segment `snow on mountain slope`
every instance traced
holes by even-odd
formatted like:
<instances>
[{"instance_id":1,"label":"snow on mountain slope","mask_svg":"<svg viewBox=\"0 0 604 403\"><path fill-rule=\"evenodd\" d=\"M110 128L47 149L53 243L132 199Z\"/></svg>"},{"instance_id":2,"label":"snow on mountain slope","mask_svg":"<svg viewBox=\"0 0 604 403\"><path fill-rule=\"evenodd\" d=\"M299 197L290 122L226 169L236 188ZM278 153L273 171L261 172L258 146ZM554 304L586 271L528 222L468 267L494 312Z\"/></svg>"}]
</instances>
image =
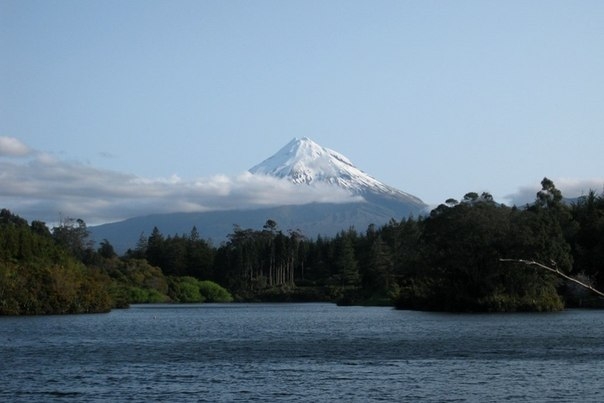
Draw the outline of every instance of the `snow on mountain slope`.
<instances>
[{"instance_id":1,"label":"snow on mountain slope","mask_svg":"<svg viewBox=\"0 0 604 403\"><path fill-rule=\"evenodd\" d=\"M319 182L326 182L348 190L355 194L364 195L368 193L378 194L405 200L412 203L423 204L421 200L416 197L384 184L354 166L348 158L337 152L319 145L308 138L304 137L300 139L295 138L286 145L275 154L249 170L252 174L263 174L287 179L294 183L312 185Z\"/></svg>"}]
</instances>

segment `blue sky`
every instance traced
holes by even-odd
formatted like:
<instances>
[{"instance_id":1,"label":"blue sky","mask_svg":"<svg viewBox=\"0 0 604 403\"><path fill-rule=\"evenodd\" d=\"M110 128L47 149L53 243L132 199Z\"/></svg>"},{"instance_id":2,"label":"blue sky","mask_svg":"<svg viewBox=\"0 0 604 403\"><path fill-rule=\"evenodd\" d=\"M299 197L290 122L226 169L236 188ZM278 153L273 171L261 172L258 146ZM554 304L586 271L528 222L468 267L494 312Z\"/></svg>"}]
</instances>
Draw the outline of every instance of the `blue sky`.
<instances>
[{"instance_id":1,"label":"blue sky","mask_svg":"<svg viewBox=\"0 0 604 403\"><path fill-rule=\"evenodd\" d=\"M505 203L522 203L532 200L544 175L552 179L567 197L604 188L604 2L600 1L168 1L141 0L61 1L0 0L0 153L0 205L30 218L50 219L60 213L94 222L120 219L133 214L179 209L211 209L226 202L200 202L214 190L235 202L254 187L244 172L296 137L308 137L349 157L355 165L378 179L433 204L474 191L487 191Z\"/></svg>"}]
</instances>

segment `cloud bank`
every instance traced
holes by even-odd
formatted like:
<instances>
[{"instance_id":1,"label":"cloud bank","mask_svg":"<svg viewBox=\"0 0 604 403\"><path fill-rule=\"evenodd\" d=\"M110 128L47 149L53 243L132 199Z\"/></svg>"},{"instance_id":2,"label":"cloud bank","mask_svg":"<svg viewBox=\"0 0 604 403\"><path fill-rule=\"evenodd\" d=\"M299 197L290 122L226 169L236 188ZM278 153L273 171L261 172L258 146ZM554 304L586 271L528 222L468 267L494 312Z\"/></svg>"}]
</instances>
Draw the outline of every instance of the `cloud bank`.
<instances>
[{"instance_id":1,"label":"cloud bank","mask_svg":"<svg viewBox=\"0 0 604 403\"><path fill-rule=\"evenodd\" d=\"M31 153L33 151L18 139L11 137L0 137L0 156L18 157L25 156Z\"/></svg>"},{"instance_id":2,"label":"cloud bank","mask_svg":"<svg viewBox=\"0 0 604 403\"><path fill-rule=\"evenodd\" d=\"M345 190L319 184L311 186L293 184L285 180L246 172L236 176L217 175L193 180L184 180L175 175L167 178L144 178L132 174L100 169L80 163L63 161L49 154L32 149L16 138L0 136L0 208L6 208L29 220L41 220L53 225L62 217L82 218L89 226L133 217L159 213L184 212L198 212L235 209L248 209L284 205L292 205L320 202L343 203L363 200L358 196L354 196ZM564 197L570 198L586 195L591 189L600 194L604 193L604 178L581 179L565 178L551 178ZM538 182L531 185L518 187L516 191L504 197L505 204L521 206L534 201L540 186Z\"/></svg>"},{"instance_id":3,"label":"cloud bank","mask_svg":"<svg viewBox=\"0 0 604 403\"><path fill-rule=\"evenodd\" d=\"M0 137L0 208L7 208L29 220L40 220L50 223L57 223L60 217L82 218L89 225L121 220L131 217L159 213L182 212L199 212L216 210L247 209L272 206L304 204L314 202L349 202L362 200L348 192L328 186L300 186L281 179L246 172L234 177L222 175L192 180L183 180L177 176L165 178L144 178L129 174L99 169L83 164L63 161L45 153L33 150L18 140L10 137Z\"/></svg>"}]
</instances>

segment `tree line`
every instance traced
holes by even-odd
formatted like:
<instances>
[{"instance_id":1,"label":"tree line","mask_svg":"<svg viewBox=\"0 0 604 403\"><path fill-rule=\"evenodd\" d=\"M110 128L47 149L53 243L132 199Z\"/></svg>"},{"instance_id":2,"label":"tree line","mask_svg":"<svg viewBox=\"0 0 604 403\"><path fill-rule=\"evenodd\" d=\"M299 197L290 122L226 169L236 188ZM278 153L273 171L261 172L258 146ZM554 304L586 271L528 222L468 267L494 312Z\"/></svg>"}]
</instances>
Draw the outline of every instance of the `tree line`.
<instances>
[{"instance_id":1,"label":"tree line","mask_svg":"<svg viewBox=\"0 0 604 403\"><path fill-rule=\"evenodd\" d=\"M144 259L171 275L184 275L210 279L228 288L238 300L257 300L336 301L343 304L393 304L400 308L459 311L556 311L566 306L592 306L601 304L601 300L585 290L564 282L553 273L500 259L534 260L553 266L562 273L576 277L597 288L604 287L604 271L601 266L604 256L604 197L592 191L572 202L564 201L561 193L550 179L544 178L533 203L519 207L511 207L495 202L490 194L469 192L460 200L449 199L425 216L392 221L380 227L372 225L362 232L349 228L330 238L309 239L296 230L281 231L275 221L268 219L262 229L244 229L235 225L226 242L214 246L200 239L196 227L189 234L164 237L156 227L148 238L142 236L137 246L125 255Z\"/></svg>"},{"instance_id":2,"label":"tree line","mask_svg":"<svg viewBox=\"0 0 604 403\"><path fill-rule=\"evenodd\" d=\"M383 304L405 309L452 311L548 311L561 309L565 306L600 306L602 301L587 290L564 282L554 273L507 260L526 260L541 262L596 288L604 287L604 197L592 191L572 202L565 201L551 180L544 178L533 203L520 207L511 207L495 202L489 193L466 193L461 200L449 199L425 216L392 221L380 227L372 225L362 232L350 227L333 237L306 238L299 230L283 230L270 218L261 229L245 229L235 225L226 241L216 246L201 238L195 226L188 234L165 235L156 227L148 237L142 234L138 242L121 257L116 255L109 241L103 240L95 250L89 242L84 221L72 219L49 231L42 222L33 221L31 225L3 210L0 241L4 246L1 257L0 309L8 313L21 303L5 298L31 281L43 287L54 287L55 300L37 311L46 312L72 298L68 312L88 309L84 295L95 295L100 310L135 302L186 302L239 300L244 301L332 301L344 304ZM44 268L35 280L30 280L32 267ZM71 276L78 281L66 281Z\"/></svg>"}]
</instances>

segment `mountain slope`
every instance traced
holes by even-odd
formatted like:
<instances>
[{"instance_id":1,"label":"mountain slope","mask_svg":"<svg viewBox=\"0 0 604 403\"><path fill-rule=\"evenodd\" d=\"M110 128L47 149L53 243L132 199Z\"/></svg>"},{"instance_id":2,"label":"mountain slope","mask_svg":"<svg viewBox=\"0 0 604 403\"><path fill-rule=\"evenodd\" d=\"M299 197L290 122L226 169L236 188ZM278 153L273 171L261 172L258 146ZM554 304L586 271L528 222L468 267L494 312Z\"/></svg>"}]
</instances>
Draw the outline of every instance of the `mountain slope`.
<instances>
[{"instance_id":1,"label":"mountain slope","mask_svg":"<svg viewBox=\"0 0 604 403\"><path fill-rule=\"evenodd\" d=\"M418 198L387 185L370 176L353 165L349 159L337 152L319 145L308 138L304 137L300 139L295 138L275 154L249 170L252 174L264 174L286 179L294 183L312 185L318 182L328 183L348 190L356 194L363 195L369 193L386 195L397 198L418 206L424 206L423 202Z\"/></svg>"},{"instance_id":2,"label":"mountain slope","mask_svg":"<svg viewBox=\"0 0 604 403\"><path fill-rule=\"evenodd\" d=\"M215 246L225 241L228 234L232 233L235 225L245 228L261 229L268 219L274 220L282 231L298 230L307 237L314 238L320 236L333 237L340 231L352 227L362 232L371 224L379 225L387 222L392 218L403 219L389 208L374 205L370 203L346 203L342 204L324 203L312 203L307 205L270 207L251 210L237 210L194 213L170 213L136 217L119 222L90 227L93 239L98 242L107 238L119 254L130 248L134 248L141 235L148 237L156 226L164 235L189 234L194 225L202 238L211 240Z\"/></svg>"},{"instance_id":3,"label":"mountain slope","mask_svg":"<svg viewBox=\"0 0 604 403\"><path fill-rule=\"evenodd\" d=\"M121 222L102 225L90 228L93 239L98 242L104 239L109 240L118 252L133 248L141 235L148 236L156 225L164 235L187 234L195 226L203 238L212 239L216 244L224 241L235 225L245 228L259 229L269 219L276 221L282 230L300 230L307 237L332 236L351 227L363 232L370 224L383 225L393 218L399 220L408 216L421 214L428 208L420 199L382 183L357 168L344 156L332 150L322 147L307 138L293 140L271 157L249 169L252 174L273 176L303 186L332 186L336 189L344 189L355 195L361 196L364 201L340 204L328 203L315 203L241 210L218 211L199 213L181 213L161 214L132 218Z\"/></svg>"}]
</instances>

